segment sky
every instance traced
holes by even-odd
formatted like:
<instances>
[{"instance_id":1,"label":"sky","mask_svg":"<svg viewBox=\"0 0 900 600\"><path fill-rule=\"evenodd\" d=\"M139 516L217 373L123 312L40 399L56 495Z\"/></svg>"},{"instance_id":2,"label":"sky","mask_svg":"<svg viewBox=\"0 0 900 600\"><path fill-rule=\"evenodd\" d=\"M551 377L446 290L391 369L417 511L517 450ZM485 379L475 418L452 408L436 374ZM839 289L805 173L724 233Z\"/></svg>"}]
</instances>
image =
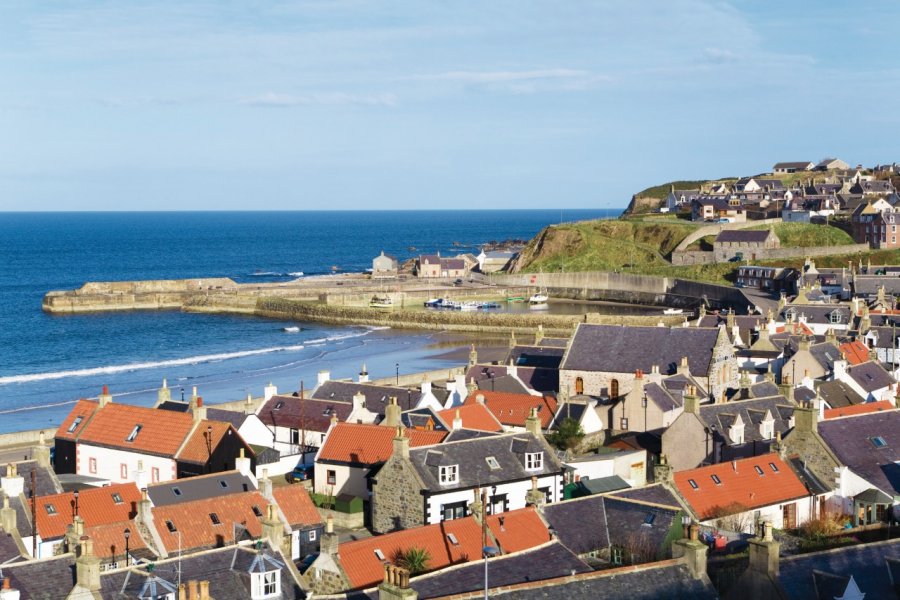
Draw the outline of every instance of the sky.
<instances>
[{"instance_id":1,"label":"sky","mask_svg":"<svg viewBox=\"0 0 900 600\"><path fill-rule=\"evenodd\" d=\"M623 208L635 191L672 180L751 175L768 171L775 162L839 157L854 166L900 161L900 37L896 33L900 4L892 0L855 2L654 0L630 1L443 0L171 1L0 0L0 210L261 210L484 208Z\"/></svg>"}]
</instances>

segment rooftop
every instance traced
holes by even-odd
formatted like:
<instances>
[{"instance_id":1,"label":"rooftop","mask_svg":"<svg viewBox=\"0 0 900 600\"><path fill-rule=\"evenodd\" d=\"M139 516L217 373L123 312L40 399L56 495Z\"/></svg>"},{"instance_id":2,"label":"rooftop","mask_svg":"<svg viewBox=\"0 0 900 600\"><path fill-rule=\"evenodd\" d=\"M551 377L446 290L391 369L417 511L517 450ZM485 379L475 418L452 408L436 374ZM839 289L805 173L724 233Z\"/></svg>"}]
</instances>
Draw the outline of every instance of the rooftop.
<instances>
[{"instance_id":1,"label":"rooftop","mask_svg":"<svg viewBox=\"0 0 900 600\"><path fill-rule=\"evenodd\" d=\"M392 452L392 441L396 435L396 429L388 426L350 423L337 423L329 432L316 458L317 461L348 463L358 465L372 465L386 461ZM404 436L410 439L410 446L414 447L438 444L448 435L446 431L435 431L404 429Z\"/></svg>"}]
</instances>

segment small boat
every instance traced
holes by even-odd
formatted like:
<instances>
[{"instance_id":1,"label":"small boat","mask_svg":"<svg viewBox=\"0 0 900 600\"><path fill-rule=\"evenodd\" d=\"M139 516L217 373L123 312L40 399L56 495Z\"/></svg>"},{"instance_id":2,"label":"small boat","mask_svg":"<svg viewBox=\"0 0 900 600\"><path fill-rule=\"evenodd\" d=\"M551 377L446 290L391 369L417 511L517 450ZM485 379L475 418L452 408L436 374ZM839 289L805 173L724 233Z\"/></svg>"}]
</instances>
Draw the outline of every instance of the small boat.
<instances>
[{"instance_id":1,"label":"small boat","mask_svg":"<svg viewBox=\"0 0 900 600\"><path fill-rule=\"evenodd\" d=\"M374 295L370 301L369 305L371 308L388 309L392 309L394 305L391 297L384 295Z\"/></svg>"},{"instance_id":2,"label":"small boat","mask_svg":"<svg viewBox=\"0 0 900 600\"><path fill-rule=\"evenodd\" d=\"M284 332L291 333L295 333L300 332L301 328L297 326L289 326L287 327L283 327L282 330Z\"/></svg>"},{"instance_id":3,"label":"small boat","mask_svg":"<svg viewBox=\"0 0 900 600\"><path fill-rule=\"evenodd\" d=\"M546 293L542 292L538 292L529 298L529 304L545 304L548 302L549 298Z\"/></svg>"},{"instance_id":4,"label":"small boat","mask_svg":"<svg viewBox=\"0 0 900 600\"><path fill-rule=\"evenodd\" d=\"M481 303L480 308L484 310L489 309L495 309L500 308L500 304L496 302L485 302Z\"/></svg>"},{"instance_id":5,"label":"small boat","mask_svg":"<svg viewBox=\"0 0 900 600\"><path fill-rule=\"evenodd\" d=\"M532 310L547 310L549 309L549 305L545 302L541 303L530 302L529 305L529 309Z\"/></svg>"},{"instance_id":6,"label":"small boat","mask_svg":"<svg viewBox=\"0 0 900 600\"><path fill-rule=\"evenodd\" d=\"M510 296L512 297L507 297L506 301L509 303L520 303L525 301L525 298L522 296Z\"/></svg>"},{"instance_id":7,"label":"small boat","mask_svg":"<svg viewBox=\"0 0 900 600\"><path fill-rule=\"evenodd\" d=\"M665 315L679 315L683 313L683 309L672 308L668 308L663 311L664 316Z\"/></svg>"},{"instance_id":8,"label":"small boat","mask_svg":"<svg viewBox=\"0 0 900 600\"><path fill-rule=\"evenodd\" d=\"M479 303L471 301L462 303L459 307L461 311L475 311L480 307Z\"/></svg>"}]
</instances>

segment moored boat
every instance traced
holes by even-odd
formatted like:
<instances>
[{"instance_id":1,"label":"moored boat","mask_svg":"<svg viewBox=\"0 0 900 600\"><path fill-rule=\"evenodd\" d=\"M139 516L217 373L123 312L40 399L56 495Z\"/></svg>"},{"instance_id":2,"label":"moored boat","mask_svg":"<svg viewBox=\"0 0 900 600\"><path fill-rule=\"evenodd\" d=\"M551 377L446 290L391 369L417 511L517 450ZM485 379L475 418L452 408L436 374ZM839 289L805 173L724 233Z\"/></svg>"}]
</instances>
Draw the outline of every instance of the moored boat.
<instances>
[{"instance_id":1,"label":"moored boat","mask_svg":"<svg viewBox=\"0 0 900 600\"><path fill-rule=\"evenodd\" d=\"M388 309L392 309L394 305L393 300L390 296L376 294L372 298L369 304L370 308Z\"/></svg>"}]
</instances>

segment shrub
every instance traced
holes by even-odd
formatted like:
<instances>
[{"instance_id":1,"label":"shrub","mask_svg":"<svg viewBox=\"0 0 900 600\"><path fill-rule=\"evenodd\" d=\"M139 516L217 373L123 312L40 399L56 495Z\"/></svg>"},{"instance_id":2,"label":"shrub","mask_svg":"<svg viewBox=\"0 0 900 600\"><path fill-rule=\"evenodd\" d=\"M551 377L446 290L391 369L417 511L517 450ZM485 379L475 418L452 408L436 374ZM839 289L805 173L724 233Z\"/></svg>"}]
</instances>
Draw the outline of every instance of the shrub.
<instances>
[{"instance_id":1,"label":"shrub","mask_svg":"<svg viewBox=\"0 0 900 600\"><path fill-rule=\"evenodd\" d=\"M409 571L410 575L414 575L426 572L429 568L429 564L431 559L430 553L426 549L418 547L412 547L404 551L399 549L394 558L394 562L399 566Z\"/></svg>"}]
</instances>

